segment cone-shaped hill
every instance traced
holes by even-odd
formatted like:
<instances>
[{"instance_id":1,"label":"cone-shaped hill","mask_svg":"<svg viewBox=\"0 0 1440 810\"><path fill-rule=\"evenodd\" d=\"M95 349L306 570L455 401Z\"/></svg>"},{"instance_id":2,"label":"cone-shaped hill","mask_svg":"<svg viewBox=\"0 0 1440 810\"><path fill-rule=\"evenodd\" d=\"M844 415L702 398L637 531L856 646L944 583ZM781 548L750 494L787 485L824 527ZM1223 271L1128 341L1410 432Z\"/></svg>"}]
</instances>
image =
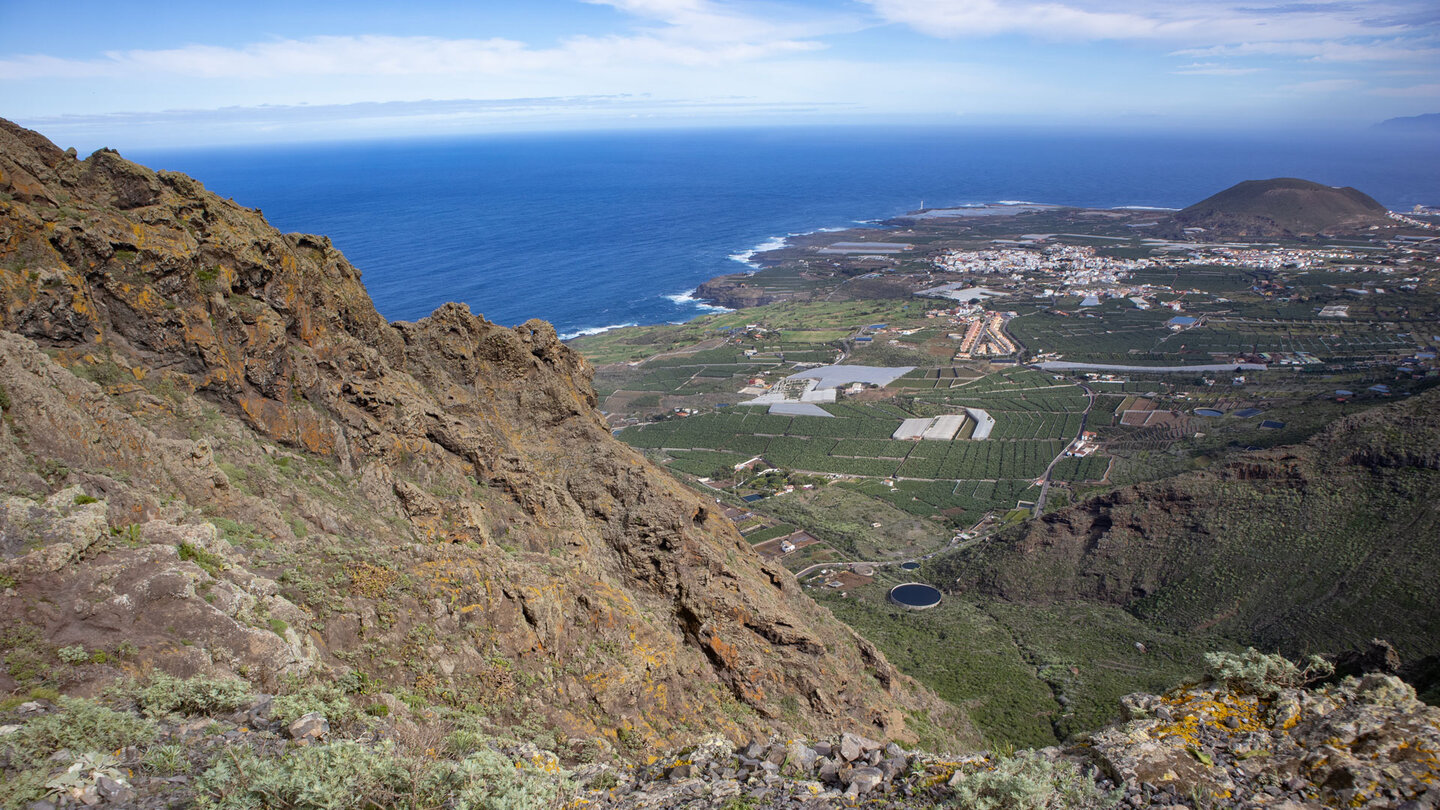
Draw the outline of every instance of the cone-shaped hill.
<instances>
[{"instance_id":1,"label":"cone-shaped hill","mask_svg":"<svg viewBox=\"0 0 1440 810\"><path fill-rule=\"evenodd\" d=\"M1393 225L1384 206L1362 192L1350 187L1337 188L1297 178L1276 178L1241 182L1177 213L1172 220L1177 228L1204 228L1208 232L1238 236L1303 236L1365 229L1375 225Z\"/></svg>"}]
</instances>

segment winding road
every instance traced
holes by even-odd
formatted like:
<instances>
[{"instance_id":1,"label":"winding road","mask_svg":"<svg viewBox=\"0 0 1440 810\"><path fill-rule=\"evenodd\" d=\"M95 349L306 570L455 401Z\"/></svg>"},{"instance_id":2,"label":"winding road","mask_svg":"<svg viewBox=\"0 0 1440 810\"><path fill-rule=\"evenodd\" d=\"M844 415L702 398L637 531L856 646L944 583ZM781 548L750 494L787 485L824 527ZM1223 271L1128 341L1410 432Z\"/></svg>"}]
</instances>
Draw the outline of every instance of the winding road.
<instances>
[{"instance_id":1,"label":"winding road","mask_svg":"<svg viewBox=\"0 0 1440 810\"><path fill-rule=\"evenodd\" d=\"M1042 514L1048 495L1053 467L1066 456L1063 450L1047 467L1042 477L1041 493L1036 502L1032 514L1037 517ZM1081 438L1085 431L1088 420L1088 416L1095 403L1096 395L1093 389L1082 383L1077 383L1086 393L1088 400L1088 404L1082 415L1082 420L1078 432L1072 440Z\"/></svg>"}]
</instances>

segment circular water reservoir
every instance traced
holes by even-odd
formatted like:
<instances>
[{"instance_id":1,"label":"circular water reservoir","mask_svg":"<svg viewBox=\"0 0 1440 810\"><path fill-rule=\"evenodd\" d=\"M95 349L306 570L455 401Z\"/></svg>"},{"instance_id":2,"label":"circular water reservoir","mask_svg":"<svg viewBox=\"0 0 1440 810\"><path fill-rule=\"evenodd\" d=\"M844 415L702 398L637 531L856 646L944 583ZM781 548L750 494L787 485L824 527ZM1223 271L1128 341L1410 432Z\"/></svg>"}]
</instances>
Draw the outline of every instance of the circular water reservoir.
<instances>
[{"instance_id":1,"label":"circular water reservoir","mask_svg":"<svg viewBox=\"0 0 1440 810\"><path fill-rule=\"evenodd\" d=\"M929 585L918 583L906 583L893 587L889 593L889 598L893 603L911 610L922 610L932 608L939 604L941 600L941 594L939 590Z\"/></svg>"},{"instance_id":2,"label":"circular water reservoir","mask_svg":"<svg viewBox=\"0 0 1440 810\"><path fill-rule=\"evenodd\" d=\"M1209 417L1219 417L1224 415L1224 411L1210 408L1197 408L1194 412L1198 415Z\"/></svg>"},{"instance_id":3,"label":"circular water reservoir","mask_svg":"<svg viewBox=\"0 0 1440 810\"><path fill-rule=\"evenodd\" d=\"M920 564L916 562L906 562L901 565L902 570L917 570L920 566Z\"/></svg>"}]
</instances>

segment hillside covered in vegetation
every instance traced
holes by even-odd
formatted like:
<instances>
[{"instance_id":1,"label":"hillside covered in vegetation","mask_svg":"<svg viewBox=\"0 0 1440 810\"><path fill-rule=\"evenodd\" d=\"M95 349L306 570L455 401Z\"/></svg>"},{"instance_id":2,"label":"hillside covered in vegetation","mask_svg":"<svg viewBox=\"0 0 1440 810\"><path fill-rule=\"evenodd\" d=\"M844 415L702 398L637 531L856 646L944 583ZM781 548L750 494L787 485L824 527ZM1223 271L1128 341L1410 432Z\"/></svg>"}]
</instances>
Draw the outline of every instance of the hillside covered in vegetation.
<instances>
[{"instance_id":1,"label":"hillside covered in vegetation","mask_svg":"<svg viewBox=\"0 0 1440 810\"><path fill-rule=\"evenodd\" d=\"M1205 632L1293 654L1316 651L1336 652L1363 647L1370 638L1387 638L1418 673L1440 653L1440 610L1429 585L1440 572L1434 546L1440 530L1440 391L1431 391L1340 419L1306 443L1221 457L1211 468L1105 492L1009 531L990 542L934 562L927 572L950 590L1021 604L1093 603L1120 607L1142 620L1177 633Z\"/></svg>"}]
</instances>

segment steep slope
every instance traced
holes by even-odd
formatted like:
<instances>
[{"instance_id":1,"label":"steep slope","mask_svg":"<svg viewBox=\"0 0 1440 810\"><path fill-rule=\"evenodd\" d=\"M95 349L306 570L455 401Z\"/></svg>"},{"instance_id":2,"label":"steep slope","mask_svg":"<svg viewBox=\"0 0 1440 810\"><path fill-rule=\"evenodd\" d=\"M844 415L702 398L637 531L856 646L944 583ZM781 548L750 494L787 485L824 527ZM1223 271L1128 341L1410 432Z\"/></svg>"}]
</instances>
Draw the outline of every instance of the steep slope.
<instances>
[{"instance_id":1,"label":"steep slope","mask_svg":"<svg viewBox=\"0 0 1440 810\"><path fill-rule=\"evenodd\" d=\"M1176 631L1213 631L1244 642L1292 652L1339 651L1360 647L1373 637L1389 639L1408 663L1440 654L1440 608L1431 589L1440 568L1440 389L1342 419L1304 445L1244 454L1207 470L1116 490L1050 514L987 545L948 559L937 568L936 577L952 586L1022 603L1080 600L1113 604Z\"/></svg>"},{"instance_id":2,"label":"steep slope","mask_svg":"<svg viewBox=\"0 0 1440 810\"><path fill-rule=\"evenodd\" d=\"M7 589L0 602L0 629L42 665L64 643L124 650L123 669L235 673L272 686L284 674L360 672L365 682L415 700L478 707L494 718L628 745L681 739L699 728L739 732L851 728L887 736L907 736L907 718L951 710L898 673L870 646L802 595L787 572L761 561L715 509L611 437L595 409L589 366L539 320L506 329L453 304L416 323L387 323L374 309L356 270L322 237L278 233L256 212L217 197L183 174L150 171L104 149L81 162L34 133L0 121L0 376L6 420L0 431L0 486L12 495L0 526ZM113 654L108 663L57 668L47 679L90 689L118 673ZM32 685L35 668L11 667L0 688Z\"/></svg>"},{"instance_id":3,"label":"steep slope","mask_svg":"<svg viewBox=\"0 0 1440 810\"><path fill-rule=\"evenodd\" d=\"M1362 192L1350 187L1336 188L1305 180L1292 178L1244 181L1184 209L1174 215L1171 225L1181 227L1200 227L1213 234L1254 237L1308 236L1323 233L1361 230L1368 227L1393 225L1384 206Z\"/></svg>"}]
</instances>

